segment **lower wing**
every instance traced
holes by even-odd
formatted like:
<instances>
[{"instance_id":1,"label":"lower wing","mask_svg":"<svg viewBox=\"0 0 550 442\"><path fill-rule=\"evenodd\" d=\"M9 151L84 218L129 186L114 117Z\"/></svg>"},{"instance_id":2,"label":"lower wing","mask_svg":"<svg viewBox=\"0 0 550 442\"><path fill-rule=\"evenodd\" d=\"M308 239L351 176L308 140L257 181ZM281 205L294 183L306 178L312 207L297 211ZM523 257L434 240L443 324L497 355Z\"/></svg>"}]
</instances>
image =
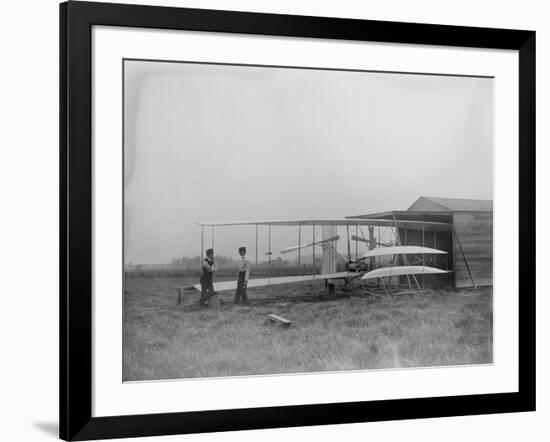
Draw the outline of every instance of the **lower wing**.
<instances>
[{"instance_id":1,"label":"lower wing","mask_svg":"<svg viewBox=\"0 0 550 442\"><path fill-rule=\"evenodd\" d=\"M287 284L319 280L338 279L348 279L357 277L357 273L351 272L338 272L336 273L309 275L283 276L279 277L266 278L250 279L247 284L248 288L264 287L265 286ZM225 281L214 283L214 290L218 292L228 291L232 290L233 292L237 287L237 281ZM193 286L196 290L201 290L201 284L197 284Z\"/></svg>"}]
</instances>

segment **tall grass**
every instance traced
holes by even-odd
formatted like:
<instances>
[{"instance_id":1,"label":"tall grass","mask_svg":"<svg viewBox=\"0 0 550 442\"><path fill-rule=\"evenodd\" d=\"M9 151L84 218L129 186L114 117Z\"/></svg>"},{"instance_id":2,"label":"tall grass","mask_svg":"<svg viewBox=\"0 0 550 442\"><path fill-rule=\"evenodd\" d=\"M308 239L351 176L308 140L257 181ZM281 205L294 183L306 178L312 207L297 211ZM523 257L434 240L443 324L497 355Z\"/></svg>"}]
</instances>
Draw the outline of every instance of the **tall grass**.
<instances>
[{"instance_id":1,"label":"tall grass","mask_svg":"<svg viewBox=\"0 0 550 442\"><path fill-rule=\"evenodd\" d=\"M173 287L184 282L166 278L136 278L126 282L124 327L123 376L124 381L140 380L331 371L492 363L492 290L486 289L477 292L459 291L437 291L422 294L375 298L359 296L320 302L292 302L292 294L321 290L321 283L281 287L277 289L250 291L250 297L272 296L275 290L282 296L289 296L280 302L243 307L230 304L231 295L224 298L227 302L216 308L201 310L194 306L198 295L190 295L181 306L176 304ZM294 322L289 328L282 328L265 319L273 312Z\"/></svg>"}]
</instances>

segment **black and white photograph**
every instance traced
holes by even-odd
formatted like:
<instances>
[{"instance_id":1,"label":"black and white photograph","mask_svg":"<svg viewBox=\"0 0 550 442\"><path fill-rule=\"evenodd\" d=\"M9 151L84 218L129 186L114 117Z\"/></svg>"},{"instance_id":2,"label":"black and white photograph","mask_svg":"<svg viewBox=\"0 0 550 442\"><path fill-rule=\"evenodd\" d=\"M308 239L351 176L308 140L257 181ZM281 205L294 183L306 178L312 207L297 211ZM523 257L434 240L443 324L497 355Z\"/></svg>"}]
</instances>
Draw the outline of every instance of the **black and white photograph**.
<instances>
[{"instance_id":1,"label":"black and white photograph","mask_svg":"<svg viewBox=\"0 0 550 442\"><path fill-rule=\"evenodd\" d=\"M493 364L493 237L494 77L253 65L164 60L124 59L123 64L123 222L124 256L123 331L123 382L137 381L334 372L357 370L389 370Z\"/></svg>"},{"instance_id":2,"label":"black and white photograph","mask_svg":"<svg viewBox=\"0 0 550 442\"><path fill-rule=\"evenodd\" d=\"M545 274L550 265L550 237L543 232L550 223L549 123L550 21L545 2L466 1L455 5L429 0L378 2L315 0L55 0L3 2L2 137L2 249L3 339L1 441L116 440L208 442L377 441L391 442L546 441L550 416L550 326Z\"/></svg>"}]
</instances>

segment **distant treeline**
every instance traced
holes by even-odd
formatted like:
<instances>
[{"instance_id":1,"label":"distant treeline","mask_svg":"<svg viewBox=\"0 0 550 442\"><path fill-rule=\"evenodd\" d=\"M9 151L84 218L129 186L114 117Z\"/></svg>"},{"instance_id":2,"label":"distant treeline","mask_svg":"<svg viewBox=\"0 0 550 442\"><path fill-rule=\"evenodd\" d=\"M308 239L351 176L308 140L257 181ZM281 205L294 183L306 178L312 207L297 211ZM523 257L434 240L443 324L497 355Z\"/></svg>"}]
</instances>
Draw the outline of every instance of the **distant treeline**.
<instances>
[{"instance_id":1,"label":"distant treeline","mask_svg":"<svg viewBox=\"0 0 550 442\"><path fill-rule=\"evenodd\" d=\"M200 261L198 256L193 257L188 257L174 258L170 264L136 264L130 263L125 266L125 274L130 277L137 276L196 276L200 275ZM270 276L281 276L285 275L309 273L312 271L312 257L310 256L308 260L305 256L299 266L297 260L284 260L280 257L270 260L265 260L259 261L257 267L254 259L250 259L252 266L251 271L255 273L257 277ZM224 256L216 256L215 259L219 276L231 274L238 268L238 259ZM321 259L316 257L315 262L317 272L321 265Z\"/></svg>"}]
</instances>

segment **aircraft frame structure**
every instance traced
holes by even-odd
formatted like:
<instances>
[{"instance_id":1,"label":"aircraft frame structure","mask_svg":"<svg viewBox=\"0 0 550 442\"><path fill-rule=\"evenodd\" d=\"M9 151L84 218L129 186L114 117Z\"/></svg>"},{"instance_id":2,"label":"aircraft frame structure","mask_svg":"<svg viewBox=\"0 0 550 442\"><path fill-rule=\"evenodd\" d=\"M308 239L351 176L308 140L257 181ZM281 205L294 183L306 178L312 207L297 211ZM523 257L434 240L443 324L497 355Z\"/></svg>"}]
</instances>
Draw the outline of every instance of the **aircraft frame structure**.
<instances>
[{"instance_id":1,"label":"aircraft frame structure","mask_svg":"<svg viewBox=\"0 0 550 442\"><path fill-rule=\"evenodd\" d=\"M201 227L201 261L204 254L205 238L205 229L210 228L213 248L216 228L233 226L249 226L255 228L254 262L257 269L259 256L258 251L259 226L267 226L268 244L268 278L249 279L248 287L252 288L280 284L288 284L318 280L325 281L325 286L338 280L343 281L346 287L351 287L353 282L360 281L358 285L365 293L377 294L375 288L380 286L385 293L394 294L422 292L423 288L418 280L417 275L450 273L446 259L446 269L425 266L425 254L448 254L444 251L425 247L403 245L399 236L399 226L420 228L452 229L452 224L438 222L394 219L304 219L282 220L203 222L196 223ZM302 261L302 249L312 248L313 257L311 275L272 276L271 266L272 248L271 227L280 226L297 229L298 245L281 249L280 254L298 252L297 262L300 268ZM328 257L335 261L345 265L345 271L335 271L334 266L327 271L316 274L316 249L319 245L322 249L322 258ZM335 234L338 227L345 227L347 235L347 258L342 255L333 244L341 238ZM392 291L392 278L405 276L410 290L396 293ZM214 283L215 291L227 291L236 289L236 280ZM382 243L380 233L380 227L390 228L394 236L394 242ZM389 265L376 267L373 263L375 258L381 256L392 256ZM411 265L406 255L422 255L421 265ZM305 239L302 234L303 227L311 227L312 233L311 241ZM320 240L316 238L319 227L327 228L328 234ZM359 258L359 242L366 243L369 250ZM352 260L351 241L355 241L355 261ZM404 265L394 265L395 257L399 257ZM369 239L364 235L362 227L369 228ZM374 239L373 231L375 227L379 228L378 238ZM200 291L200 284L196 284L194 288Z\"/></svg>"}]
</instances>

